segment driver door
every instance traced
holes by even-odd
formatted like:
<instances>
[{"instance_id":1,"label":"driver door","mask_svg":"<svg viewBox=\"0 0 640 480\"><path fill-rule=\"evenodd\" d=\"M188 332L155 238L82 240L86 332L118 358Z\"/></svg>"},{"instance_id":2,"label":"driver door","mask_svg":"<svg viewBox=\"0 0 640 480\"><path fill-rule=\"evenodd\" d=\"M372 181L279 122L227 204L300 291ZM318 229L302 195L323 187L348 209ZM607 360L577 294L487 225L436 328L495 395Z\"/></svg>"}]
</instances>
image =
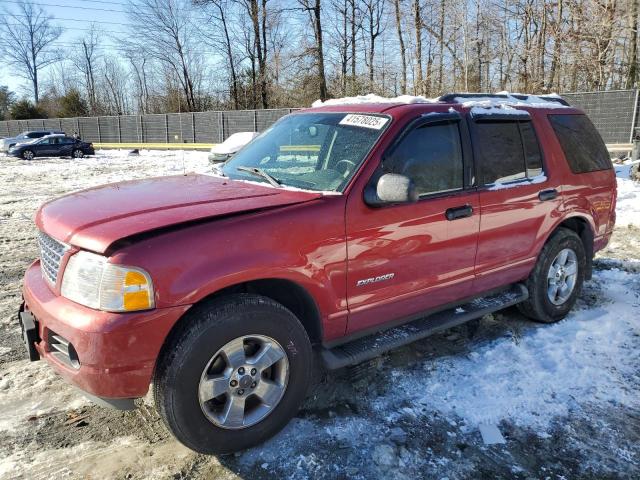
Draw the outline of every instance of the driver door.
<instances>
[{"instance_id":1,"label":"driver door","mask_svg":"<svg viewBox=\"0 0 640 480\"><path fill-rule=\"evenodd\" d=\"M51 155L54 147L52 144L53 138L44 138L35 143L33 148L35 155L40 156L46 156Z\"/></svg>"},{"instance_id":2,"label":"driver door","mask_svg":"<svg viewBox=\"0 0 640 480\"><path fill-rule=\"evenodd\" d=\"M460 116L447 113L430 116L410 127L383 158L380 173L396 173L411 177L421 197L416 203L396 204L375 208L365 205L361 194L350 195L346 211L348 274L347 294L350 313L347 334L374 328L393 321L410 318L435 307L459 300L469 295L472 287L480 217L478 195L472 184L470 148L465 125Z\"/></svg>"}]
</instances>

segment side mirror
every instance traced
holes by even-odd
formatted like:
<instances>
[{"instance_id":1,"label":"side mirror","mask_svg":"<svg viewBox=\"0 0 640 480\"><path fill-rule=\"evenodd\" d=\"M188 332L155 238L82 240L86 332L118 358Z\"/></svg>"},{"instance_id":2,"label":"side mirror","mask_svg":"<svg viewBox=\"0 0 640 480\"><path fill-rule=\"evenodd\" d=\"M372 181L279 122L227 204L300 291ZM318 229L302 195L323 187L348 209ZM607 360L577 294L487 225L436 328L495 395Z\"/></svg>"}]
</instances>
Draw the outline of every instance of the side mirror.
<instances>
[{"instance_id":1,"label":"side mirror","mask_svg":"<svg viewBox=\"0 0 640 480\"><path fill-rule=\"evenodd\" d=\"M375 186L375 190L370 187L365 190L365 202L372 206L382 206L387 204L402 203L409 203L416 202L419 196L412 180L405 175L388 173L381 176L378 180Z\"/></svg>"}]
</instances>

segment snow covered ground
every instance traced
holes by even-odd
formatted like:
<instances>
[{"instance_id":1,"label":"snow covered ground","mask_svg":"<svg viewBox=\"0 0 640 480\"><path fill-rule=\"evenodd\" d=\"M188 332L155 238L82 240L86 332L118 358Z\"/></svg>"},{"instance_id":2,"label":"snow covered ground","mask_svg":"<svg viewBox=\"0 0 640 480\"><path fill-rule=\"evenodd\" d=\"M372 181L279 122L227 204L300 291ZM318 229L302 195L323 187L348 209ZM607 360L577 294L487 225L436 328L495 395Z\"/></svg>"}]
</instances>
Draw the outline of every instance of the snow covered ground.
<instances>
[{"instance_id":1,"label":"snow covered ground","mask_svg":"<svg viewBox=\"0 0 640 480\"><path fill-rule=\"evenodd\" d=\"M0 157L0 379L0 478L351 478L358 479L385 478L640 478L640 185L628 179L629 164L618 166L618 224L611 245L598 256L593 280L586 283L575 310L563 321L553 325L531 324L512 308L397 350L375 361L320 377L300 413L279 435L262 446L231 457L206 457L192 453L174 441L148 403L135 412L119 412L94 406L41 362L27 363L14 315L20 301L19 287L24 269L37 254L32 216L39 203L69 191L118 180L195 171L208 172L207 152L142 152L139 157L128 157L126 152L99 151L94 159L44 159L31 162ZM481 431L491 440L505 443L485 444Z\"/></svg>"}]
</instances>

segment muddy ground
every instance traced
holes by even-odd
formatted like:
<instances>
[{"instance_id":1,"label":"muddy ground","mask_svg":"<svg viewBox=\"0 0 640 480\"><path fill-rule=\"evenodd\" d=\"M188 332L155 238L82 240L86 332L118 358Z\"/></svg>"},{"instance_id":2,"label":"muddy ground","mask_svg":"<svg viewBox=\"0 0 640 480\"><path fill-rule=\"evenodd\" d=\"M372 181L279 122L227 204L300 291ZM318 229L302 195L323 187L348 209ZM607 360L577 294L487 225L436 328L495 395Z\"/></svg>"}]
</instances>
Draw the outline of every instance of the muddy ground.
<instances>
[{"instance_id":1,"label":"muddy ground","mask_svg":"<svg viewBox=\"0 0 640 480\"><path fill-rule=\"evenodd\" d=\"M640 252L640 227L634 224L618 226L611 244L597 257L594 279L585 285L575 312L557 326L531 324L513 308L394 351L371 362L318 377L301 412L279 435L262 446L237 455L222 457L197 455L175 442L156 414L148 397L135 412L122 412L96 407L54 374L43 362L28 363L15 317L20 300L21 276L37 253L32 216L40 202L74 189L120 179L206 169L205 154L143 155L135 159L112 153L81 161L46 159L31 163L0 158L0 382L0 478L232 479L293 478L333 479L410 478L588 478L640 478ZM506 443L486 445L480 433L481 425L497 426Z\"/></svg>"}]
</instances>

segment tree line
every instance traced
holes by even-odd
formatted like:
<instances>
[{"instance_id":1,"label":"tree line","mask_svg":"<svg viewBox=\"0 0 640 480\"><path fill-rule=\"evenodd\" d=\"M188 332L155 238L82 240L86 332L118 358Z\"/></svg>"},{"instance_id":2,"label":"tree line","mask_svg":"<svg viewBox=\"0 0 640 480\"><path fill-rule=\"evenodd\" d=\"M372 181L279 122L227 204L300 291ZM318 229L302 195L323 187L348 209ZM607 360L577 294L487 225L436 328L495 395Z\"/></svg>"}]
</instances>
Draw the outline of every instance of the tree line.
<instances>
[{"instance_id":1,"label":"tree line","mask_svg":"<svg viewBox=\"0 0 640 480\"><path fill-rule=\"evenodd\" d=\"M9 66L29 84L30 98L20 99L6 89L0 89L0 115L6 117L99 115L306 106L316 99L372 93L388 96L404 94L436 96L449 91L520 91L530 93L568 92L638 87L638 0L314 0L133 0L122 5L125 18L116 34L105 23L84 23L82 29L68 31L75 39L64 45L60 40L65 29L35 1L25 0L13 8L5 7L0 18L0 50L5 66Z\"/></svg>"}]
</instances>

